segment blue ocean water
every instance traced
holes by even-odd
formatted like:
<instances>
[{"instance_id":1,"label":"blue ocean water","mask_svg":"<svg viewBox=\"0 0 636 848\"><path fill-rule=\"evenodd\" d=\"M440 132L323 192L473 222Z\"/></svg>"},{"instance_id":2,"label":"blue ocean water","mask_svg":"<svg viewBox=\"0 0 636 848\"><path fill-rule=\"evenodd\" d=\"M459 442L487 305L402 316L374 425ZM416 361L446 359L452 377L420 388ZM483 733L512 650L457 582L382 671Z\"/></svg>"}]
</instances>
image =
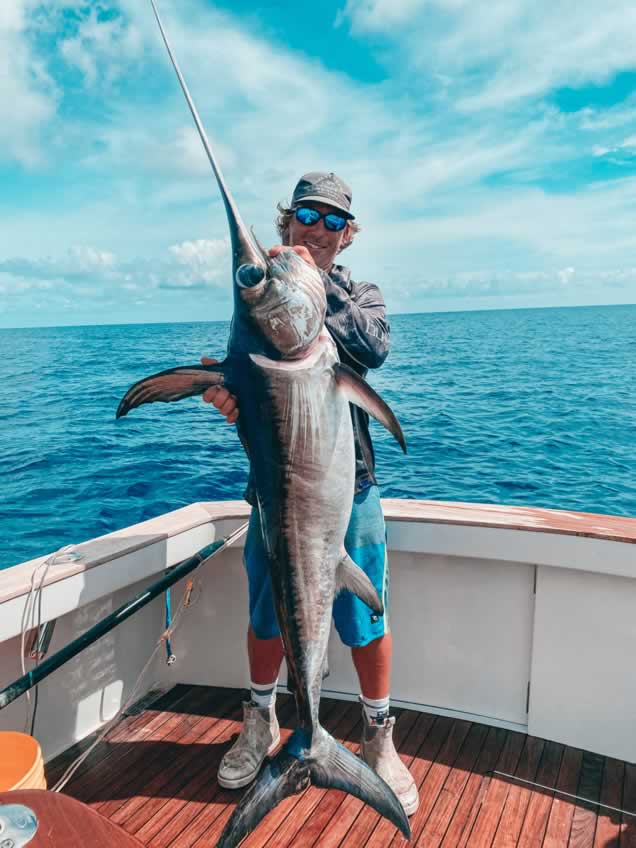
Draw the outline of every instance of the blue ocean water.
<instances>
[{"instance_id":1,"label":"blue ocean water","mask_svg":"<svg viewBox=\"0 0 636 848\"><path fill-rule=\"evenodd\" d=\"M385 365L369 379L391 405L401 421L410 448L406 458L382 427L372 422L380 482L385 496L527 505L636 516L636 306L615 306L405 315L392 317L392 351ZM143 407L117 422L113 416L122 394L139 378L173 365L195 363L204 353L222 358L229 329L225 322L0 330L0 526L2 530L0 568L118 529L196 501L241 498L248 468L234 429L210 406L199 399Z\"/></svg>"}]
</instances>

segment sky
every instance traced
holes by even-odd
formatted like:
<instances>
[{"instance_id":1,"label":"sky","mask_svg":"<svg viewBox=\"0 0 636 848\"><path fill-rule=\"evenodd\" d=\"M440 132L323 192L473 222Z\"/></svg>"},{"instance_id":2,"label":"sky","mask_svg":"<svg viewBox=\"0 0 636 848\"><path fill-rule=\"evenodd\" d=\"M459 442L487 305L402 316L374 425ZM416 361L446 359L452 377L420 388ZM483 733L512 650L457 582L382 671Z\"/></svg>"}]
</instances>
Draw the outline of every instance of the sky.
<instances>
[{"instance_id":1,"label":"sky","mask_svg":"<svg viewBox=\"0 0 636 848\"><path fill-rule=\"evenodd\" d=\"M379 283L391 313L636 302L636 6L632 0L488 0L322 0L314 4L288 0L158 0L164 22L227 181L246 220L262 243L275 244L275 204L289 200L298 176L310 170L335 171L351 185L360 234L340 258L357 279ZM208 320L226 320L231 314L231 268L227 226L218 191L161 39L148 0L2 0L0 7L0 327Z\"/></svg>"}]
</instances>

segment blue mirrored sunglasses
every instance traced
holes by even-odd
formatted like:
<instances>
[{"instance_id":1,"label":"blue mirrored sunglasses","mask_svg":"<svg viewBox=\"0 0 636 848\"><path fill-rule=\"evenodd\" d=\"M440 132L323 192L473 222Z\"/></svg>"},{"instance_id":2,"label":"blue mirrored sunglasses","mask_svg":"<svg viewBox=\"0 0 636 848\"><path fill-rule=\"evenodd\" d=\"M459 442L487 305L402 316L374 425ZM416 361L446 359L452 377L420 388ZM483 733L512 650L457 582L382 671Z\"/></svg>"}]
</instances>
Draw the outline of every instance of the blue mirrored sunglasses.
<instances>
[{"instance_id":1,"label":"blue mirrored sunglasses","mask_svg":"<svg viewBox=\"0 0 636 848\"><path fill-rule=\"evenodd\" d=\"M347 222L345 217L332 213L324 214L313 208L305 207L300 207L295 209L295 217L302 225L309 226L315 225L322 217L326 230L338 232L344 229Z\"/></svg>"}]
</instances>

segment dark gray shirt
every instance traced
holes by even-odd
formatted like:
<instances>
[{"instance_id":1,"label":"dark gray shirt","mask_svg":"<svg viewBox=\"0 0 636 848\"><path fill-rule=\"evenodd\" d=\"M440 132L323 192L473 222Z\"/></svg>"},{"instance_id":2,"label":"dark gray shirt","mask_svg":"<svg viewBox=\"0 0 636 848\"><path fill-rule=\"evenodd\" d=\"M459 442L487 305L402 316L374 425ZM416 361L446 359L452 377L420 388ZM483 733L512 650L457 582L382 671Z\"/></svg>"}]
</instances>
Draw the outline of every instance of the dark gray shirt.
<instances>
[{"instance_id":1,"label":"dark gray shirt","mask_svg":"<svg viewBox=\"0 0 636 848\"><path fill-rule=\"evenodd\" d=\"M346 266L334 265L330 274L321 271L327 295L327 311L325 323L336 343L341 361L352 368L363 377L367 374L368 369L377 368L385 361L389 351L389 326L386 316L386 308L380 289L374 284L366 282L356 282L352 280L350 271ZM376 483L374 450L369 430L369 415L354 404L350 406L354 433L356 457L356 494L363 489Z\"/></svg>"}]
</instances>

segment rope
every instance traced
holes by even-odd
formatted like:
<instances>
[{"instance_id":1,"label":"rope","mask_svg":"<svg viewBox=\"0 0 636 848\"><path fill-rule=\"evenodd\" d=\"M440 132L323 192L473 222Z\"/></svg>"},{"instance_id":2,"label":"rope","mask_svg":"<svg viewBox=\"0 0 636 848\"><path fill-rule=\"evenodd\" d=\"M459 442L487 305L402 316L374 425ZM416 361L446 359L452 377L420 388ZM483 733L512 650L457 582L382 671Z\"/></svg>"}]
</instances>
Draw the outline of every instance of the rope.
<instances>
[{"instance_id":1,"label":"rope","mask_svg":"<svg viewBox=\"0 0 636 848\"><path fill-rule=\"evenodd\" d=\"M165 629L160 636L150 656L141 671L128 698L124 701L114 716L106 723L90 746L70 765L56 784L52 787L52 791L59 792L63 789L82 764L109 732L119 719L122 713L129 708L138 696L138 691L145 674L158 652L177 627L183 611L191 605L192 588L195 582L191 574L176 612L173 617L169 628ZM224 539L224 544L209 557L201 561L197 567L197 570L216 554L220 552L239 538L247 531L248 523L247 521Z\"/></svg>"},{"instance_id":2,"label":"rope","mask_svg":"<svg viewBox=\"0 0 636 848\"><path fill-rule=\"evenodd\" d=\"M29 592L25 604L21 620L20 661L22 673L26 675L26 633L36 627L36 649L42 624L42 597L44 584L49 570L52 565L66 563L77 560L79 556L74 550L74 545L66 545L45 559L32 573ZM24 732L33 735L37 709L38 697L38 687L36 686L34 692L33 712L31 716L31 701L30 692L27 690L27 710L25 718ZM36 588L36 579L41 569L44 569L38 584ZM39 665L39 654L36 650L35 666ZM37 626L35 617L37 607Z\"/></svg>"}]
</instances>

